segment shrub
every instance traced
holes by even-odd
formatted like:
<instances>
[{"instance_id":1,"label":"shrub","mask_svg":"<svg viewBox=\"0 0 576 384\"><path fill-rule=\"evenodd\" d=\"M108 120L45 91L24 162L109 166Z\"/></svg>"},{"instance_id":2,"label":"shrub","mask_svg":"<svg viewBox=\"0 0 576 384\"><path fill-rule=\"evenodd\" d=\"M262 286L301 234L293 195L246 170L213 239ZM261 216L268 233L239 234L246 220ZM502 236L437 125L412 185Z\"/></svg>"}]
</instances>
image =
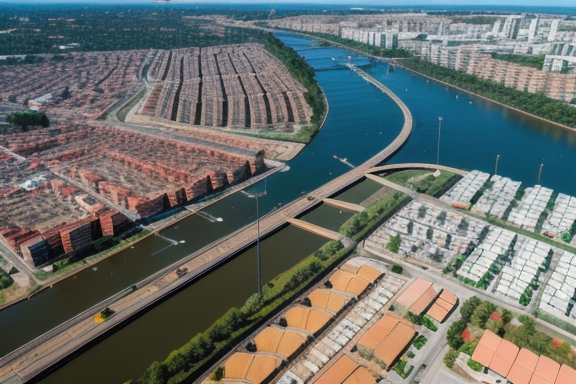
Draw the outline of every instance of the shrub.
<instances>
[{"instance_id":1,"label":"shrub","mask_svg":"<svg viewBox=\"0 0 576 384\"><path fill-rule=\"evenodd\" d=\"M457 350L451 349L450 349L445 356L443 360L444 364L450 369L452 369L456 360L458 357L459 353Z\"/></svg>"},{"instance_id":2,"label":"shrub","mask_svg":"<svg viewBox=\"0 0 576 384\"><path fill-rule=\"evenodd\" d=\"M479 372L482 371L483 367L481 364L471 359L469 359L467 364L468 364L469 367L475 371Z\"/></svg>"},{"instance_id":3,"label":"shrub","mask_svg":"<svg viewBox=\"0 0 576 384\"><path fill-rule=\"evenodd\" d=\"M216 369L210 377L210 380L218 382L221 381L224 376L224 367L220 366L216 368Z\"/></svg>"},{"instance_id":4,"label":"shrub","mask_svg":"<svg viewBox=\"0 0 576 384\"><path fill-rule=\"evenodd\" d=\"M397 264L393 264L391 270L393 273L402 274L403 272L403 267L401 265Z\"/></svg>"},{"instance_id":5,"label":"shrub","mask_svg":"<svg viewBox=\"0 0 576 384\"><path fill-rule=\"evenodd\" d=\"M401 243L401 239L399 234L398 234L395 236L391 237L387 246L385 247L389 250L394 253L398 253Z\"/></svg>"}]
</instances>

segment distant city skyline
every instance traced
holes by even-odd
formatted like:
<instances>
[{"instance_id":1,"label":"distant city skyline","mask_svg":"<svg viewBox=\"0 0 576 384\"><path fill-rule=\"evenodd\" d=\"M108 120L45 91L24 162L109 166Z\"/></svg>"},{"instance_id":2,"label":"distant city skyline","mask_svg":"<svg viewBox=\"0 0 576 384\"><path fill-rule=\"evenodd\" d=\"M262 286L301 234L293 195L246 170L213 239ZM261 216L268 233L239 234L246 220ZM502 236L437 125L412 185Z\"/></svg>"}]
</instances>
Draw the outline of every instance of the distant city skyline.
<instances>
[{"instance_id":1,"label":"distant city skyline","mask_svg":"<svg viewBox=\"0 0 576 384\"><path fill-rule=\"evenodd\" d=\"M235 2L228 0L170 0L170 3L177 4L189 4L193 3L202 4L228 4L232 5L241 4L260 4L264 5L285 4L306 4L310 5L319 4L343 5L358 6L421 6L436 5L459 6L487 6L491 5L498 6L512 6L571 7L576 8L576 1L572 0L555 0L549 1L543 4L541 0L508 0L504 2L496 0L316 0L312 1L302 0L246 0ZM69 3L81 3L134 4L153 3L158 2L155 0L0 0L0 4L5 3L16 3L23 4L27 3L42 4Z\"/></svg>"}]
</instances>

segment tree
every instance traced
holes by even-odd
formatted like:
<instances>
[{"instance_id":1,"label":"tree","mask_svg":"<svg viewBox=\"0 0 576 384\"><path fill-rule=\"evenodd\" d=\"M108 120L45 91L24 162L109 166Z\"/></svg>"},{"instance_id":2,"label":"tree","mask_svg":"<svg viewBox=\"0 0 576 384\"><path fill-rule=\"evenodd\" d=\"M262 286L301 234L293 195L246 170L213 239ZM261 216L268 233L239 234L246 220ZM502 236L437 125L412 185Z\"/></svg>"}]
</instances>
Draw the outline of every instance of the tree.
<instances>
[{"instance_id":1,"label":"tree","mask_svg":"<svg viewBox=\"0 0 576 384\"><path fill-rule=\"evenodd\" d=\"M452 349L458 350L464 343L462 336L462 332L467 328L467 322L461 319L452 324L452 326L448 329L447 334L447 342Z\"/></svg>"},{"instance_id":2,"label":"tree","mask_svg":"<svg viewBox=\"0 0 576 384\"><path fill-rule=\"evenodd\" d=\"M162 364L155 360L148 368L145 372L143 376L140 381L144 383L151 384L162 384L166 383L167 377L167 371L166 366Z\"/></svg>"},{"instance_id":3,"label":"tree","mask_svg":"<svg viewBox=\"0 0 576 384\"><path fill-rule=\"evenodd\" d=\"M492 303L487 301L483 301L475 308L470 320L472 324L481 328L485 328L486 323L492 313L496 310L496 306Z\"/></svg>"},{"instance_id":4,"label":"tree","mask_svg":"<svg viewBox=\"0 0 576 384\"><path fill-rule=\"evenodd\" d=\"M481 300L475 296L473 296L461 305L460 311L462 318L465 323L469 322L475 309L478 306L482 303L482 300Z\"/></svg>"}]
</instances>

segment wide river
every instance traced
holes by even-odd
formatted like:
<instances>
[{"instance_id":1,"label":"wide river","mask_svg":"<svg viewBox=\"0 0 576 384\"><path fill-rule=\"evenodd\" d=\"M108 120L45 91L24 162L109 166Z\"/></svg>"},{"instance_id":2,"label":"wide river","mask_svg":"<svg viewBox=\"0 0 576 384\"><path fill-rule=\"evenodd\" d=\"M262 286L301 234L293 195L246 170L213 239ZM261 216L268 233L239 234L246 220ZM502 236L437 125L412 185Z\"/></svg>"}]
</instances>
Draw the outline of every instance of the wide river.
<instances>
[{"instance_id":1,"label":"wide river","mask_svg":"<svg viewBox=\"0 0 576 384\"><path fill-rule=\"evenodd\" d=\"M365 69L399 96L409 107L414 118L414 130L408 143L390 162L435 162L437 154L438 117L442 116L440 159L442 164L465 169L477 169L493 173L496 155L500 155L498 173L532 186L536 183L540 164L544 163L541 184L560 192L576 195L576 133L547 124L475 97L457 91L398 68L394 70L378 61ZM369 64L366 58L342 49L318 46L317 42L286 33L277 33L278 37L295 49L317 70L317 78L329 101L330 111L322 131L289 165L290 171L274 174L264 182L250 188L251 192L268 192L260 200L261 213L270 211L316 188L348 170L349 166L333 157L345 158L353 165L360 164L390 143L399 132L403 122L401 111L387 96L347 69L334 70L349 60L358 65ZM185 243L166 248L168 242L153 236L81 273L25 301L0 312L1 356L7 353L69 318L152 273L255 219L255 201L237 193L207 208L206 213L224 220L212 222L195 214L164 231L163 235ZM221 268L191 285L85 352L42 381L46 383L118 383L140 376L151 361L164 359L169 353L206 328L232 306L240 306L256 290L254 249L249 249ZM266 239L262 244L264 282L269 280L318 248L325 240L289 226Z\"/></svg>"}]
</instances>

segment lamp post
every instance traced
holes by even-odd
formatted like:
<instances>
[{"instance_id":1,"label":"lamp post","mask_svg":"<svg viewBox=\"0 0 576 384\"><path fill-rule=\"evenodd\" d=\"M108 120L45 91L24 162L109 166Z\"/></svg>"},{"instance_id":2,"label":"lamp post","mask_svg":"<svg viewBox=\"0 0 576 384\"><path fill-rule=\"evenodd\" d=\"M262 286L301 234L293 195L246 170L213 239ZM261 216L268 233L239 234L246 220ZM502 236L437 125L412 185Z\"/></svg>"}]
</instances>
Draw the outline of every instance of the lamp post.
<instances>
[{"instance_id":1,"label":"lamp post","mask_svg":"<svg viewBox=\"0 0 576 384\"><path fill-rule=\"evenodd\" d=\"M438 134L437 151L437 165L439 165L439 159L440 145L441 129L441 125L443 118L444 117L438 117L439 124L438 129Z\"/></svg>"},{"instance_id":2,"label":"lamp post","mask_svg":"<svg viewBox=\"0 0 576 384\"><path fill-rule=\"evenodd\" d=\"M261 263L260 240L260 229L259 222L260 218L259 213L259 197L266 195L266 191L258 193L249 193L243 191L245 195L251 198L256 198L256 207L257 229L257 265L258 287L258 293L260 297L262 294L261 269Z\"/></svg>"},{"instance_id":3,"label":"lamp post","mask_svg":"<svg viewBox=\"0 0 576 384\"><path fill-rule=\"evenodd\" d=\"M495 168L494 175L497 175L498 163L500 155L498 154L497 153L495 164Z\"/></svg>"}]
</instances>

